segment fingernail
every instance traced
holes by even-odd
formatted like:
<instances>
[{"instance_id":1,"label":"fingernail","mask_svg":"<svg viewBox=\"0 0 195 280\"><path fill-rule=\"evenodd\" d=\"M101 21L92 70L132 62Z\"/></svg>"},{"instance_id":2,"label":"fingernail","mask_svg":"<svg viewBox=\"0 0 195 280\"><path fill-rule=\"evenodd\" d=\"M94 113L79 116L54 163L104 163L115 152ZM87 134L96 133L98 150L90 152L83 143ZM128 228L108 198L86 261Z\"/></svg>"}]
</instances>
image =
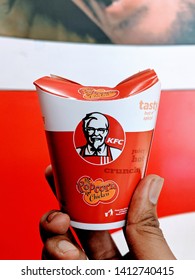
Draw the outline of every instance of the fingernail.
<instances>
[{"instance_id":1,"label":"fingernail","mask_svg":"<svg viewBox=\"0 0 195 280\"><path fill-rule=\"evenodd\" d=\"M154 176L156 177L153 177L150 183L149 195L149 199L151 203L155 205L156 204L157 204L158 199L164 182L164 179L158 176Z\"/></svg>"},{"instance_id":2,"label":"fingernail","mask_svg":"<svg viewBox=\"0 0 195 280\"><path fill-rule=\"evenodd\" d=\"M60 212L57 212L55 211L51 213L47 216L47 222L51 222L55 216L60 214Z\"/></svg>"},{"instance_id":3,"label":"fingernail","mask_svg":"<svg viewBox=\"0 0 195 280\"><path fill-rule=\"evenodd\" d=\"M57 245L60 252L62 253L66 253L67 251L71 251L76 250L76 247L72 244L69 242L65 240L60 240L62 241L59 241Z\"/></svg>"}]
</instances>

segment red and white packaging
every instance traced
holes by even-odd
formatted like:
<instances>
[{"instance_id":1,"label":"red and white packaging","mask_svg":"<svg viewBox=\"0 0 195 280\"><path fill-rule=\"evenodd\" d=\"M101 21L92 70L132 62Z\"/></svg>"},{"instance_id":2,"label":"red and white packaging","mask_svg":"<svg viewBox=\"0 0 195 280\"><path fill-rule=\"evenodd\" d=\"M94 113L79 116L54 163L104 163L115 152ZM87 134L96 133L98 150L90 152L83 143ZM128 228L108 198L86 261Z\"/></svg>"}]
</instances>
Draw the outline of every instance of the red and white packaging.
<instances>
[{"instance_id":1,"label":"red and white packaging","mask_svg":"<svg viewBox=\"0 0 195 280\"><path fill-rule=\"evenodd\" d=\"M91 230L108 230L124 227L126 215L131 197L137 184L144 175L147 163L157 116L160 97L160 83L154 70L149 69L138 73L123 81L113 88L98 86L85 86L57 76L43 77L34 82L37 90L42 112L57 192L57 196L62 210L69 214L71 219L71 225L76 228Z\"/></svg>"}]
</instances>

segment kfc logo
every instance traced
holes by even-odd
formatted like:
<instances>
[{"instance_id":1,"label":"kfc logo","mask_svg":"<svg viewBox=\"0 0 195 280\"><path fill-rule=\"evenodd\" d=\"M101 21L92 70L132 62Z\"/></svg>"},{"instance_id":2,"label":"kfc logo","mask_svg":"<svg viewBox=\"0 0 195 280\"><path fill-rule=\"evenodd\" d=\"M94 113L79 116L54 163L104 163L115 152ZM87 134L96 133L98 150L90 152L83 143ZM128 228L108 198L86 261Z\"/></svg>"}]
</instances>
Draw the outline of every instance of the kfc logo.
<instances>
[{"instance_id":1,"label":"kfc logo","mask_svg":"<svg viewBox=\"0 0 195 280\"><path fill-rule=\"evenodd\" d=\"M86 115L82 120L77 127L75 131L74 137L75 147L78 154L85 160L91 163L96 164L102 165L107 164L111 162L117 158L121 153L123 149L125 142L125 137L124 132L121 126L115 119L110 116L97 112L93 112Z\"/></svg>"}]
</instances>

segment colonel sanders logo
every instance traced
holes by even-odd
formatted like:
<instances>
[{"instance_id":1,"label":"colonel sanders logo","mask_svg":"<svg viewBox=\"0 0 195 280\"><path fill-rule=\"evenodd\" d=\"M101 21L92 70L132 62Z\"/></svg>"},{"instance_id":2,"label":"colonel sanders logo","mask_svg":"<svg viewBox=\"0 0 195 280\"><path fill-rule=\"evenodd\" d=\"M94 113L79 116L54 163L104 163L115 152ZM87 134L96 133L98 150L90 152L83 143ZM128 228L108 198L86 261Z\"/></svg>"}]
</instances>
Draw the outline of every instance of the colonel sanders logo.
<instances>
[{"instance_id":1,"label":"colonel sanders logo","mask_svg":"<svg viewBox=\"0 0 195 280\"><path fill-rule=\"evenodd\" d=\"M106 164L116 159L121 153L124 145L125 139L124 133L122 128L120 124L114 119L110 116L97 112L93 112L86 115L79 124L75 132L75 144L76 150L81 157L85 160L94 164L99 164L101 165Z\"/></svg>"}]
</instances>

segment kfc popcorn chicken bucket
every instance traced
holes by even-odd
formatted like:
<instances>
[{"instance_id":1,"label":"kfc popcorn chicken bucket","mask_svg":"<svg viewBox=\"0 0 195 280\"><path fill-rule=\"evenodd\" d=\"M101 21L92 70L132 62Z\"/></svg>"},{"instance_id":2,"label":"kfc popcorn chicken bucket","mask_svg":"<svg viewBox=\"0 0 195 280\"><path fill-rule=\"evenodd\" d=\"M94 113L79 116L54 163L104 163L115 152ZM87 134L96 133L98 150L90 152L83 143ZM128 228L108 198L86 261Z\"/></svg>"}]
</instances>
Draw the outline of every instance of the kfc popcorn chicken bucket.
<instances>
[{"instance_id":1,"label":"kfc popcorn chicken bucket","mask_svg":"<svg viewBox=\"0 0 195 280\"><path fill-rule=\"evenodd\" d=\"M44 122L49 151L52 165L59 203L62 210L70 215L72 227L90 230L108 230L124 227L129 203L133 192L137 184L144 175L148 158L156 120L160 96L160 83L154 70L149 69L138 73L123 81L113 88L101 86L85 86L57 76L43 77L34 82L37 90Z\"/></svg>"}]
</instances>

